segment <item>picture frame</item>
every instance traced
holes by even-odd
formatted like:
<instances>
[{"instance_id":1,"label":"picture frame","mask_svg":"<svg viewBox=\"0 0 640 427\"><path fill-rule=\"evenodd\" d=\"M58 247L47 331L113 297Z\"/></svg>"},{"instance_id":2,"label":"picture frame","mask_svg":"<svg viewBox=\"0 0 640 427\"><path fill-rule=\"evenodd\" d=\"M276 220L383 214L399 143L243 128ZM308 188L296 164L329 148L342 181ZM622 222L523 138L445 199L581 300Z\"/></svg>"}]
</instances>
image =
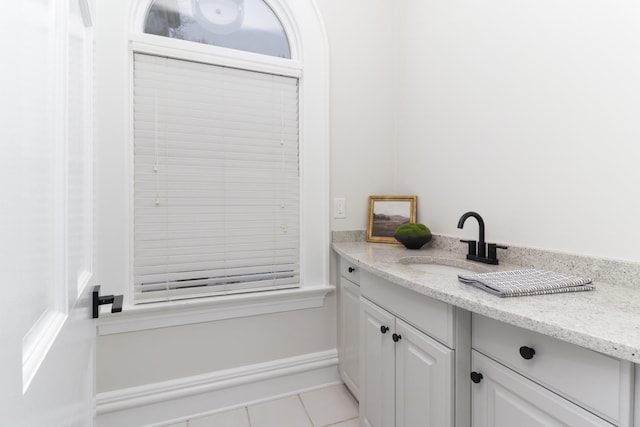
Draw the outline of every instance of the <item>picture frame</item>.
<instances>
[{"instance_id":1,"label":"picture frame","mask_svg":"<svg viewBox=\"0 0 640 427\"><path fill-rule=\"evenodd\" d=\"M417 195L373 195L369 197L368 222L366 240L370 242L393 243L399 243L394 237L396 229L403 223L416 223Z\"/></svg>"}]
</instances>

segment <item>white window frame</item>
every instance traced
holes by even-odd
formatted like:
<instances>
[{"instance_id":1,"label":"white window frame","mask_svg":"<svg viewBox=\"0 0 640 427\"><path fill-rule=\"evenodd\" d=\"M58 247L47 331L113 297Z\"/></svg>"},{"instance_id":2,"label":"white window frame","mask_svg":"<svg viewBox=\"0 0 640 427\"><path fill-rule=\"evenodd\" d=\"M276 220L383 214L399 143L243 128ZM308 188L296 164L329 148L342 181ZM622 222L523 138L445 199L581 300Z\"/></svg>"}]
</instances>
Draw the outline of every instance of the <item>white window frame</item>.
<instances>
[{"instance_id":1,"label":"white window frame","mask_svg":"<svg viewBox=\"0 0 640 427\"><path fill-rule=\"evenodd\" d=\"M326 294L333 289L329 282L330 233L329 184L329 67L327 38L318 9L313 0L265 0L279 18L288 36L292 59L285 59L146 34L143 31L146 13L154 0L140 0L133 5L130 14L128 46L128 79L129 179L129 222L128 226L129 248L128 282L124 290L125 306L122 313L111 315L106 310L102 312L97 330L101 335L154 328L317 307L323 306ZM133 53L164 55L174 58L277 74L299 78L299 106L301 189L301 236L300 249L301 287L294 289L137 305L133 305L133 108Z\"/></svg>"}]
</instances>

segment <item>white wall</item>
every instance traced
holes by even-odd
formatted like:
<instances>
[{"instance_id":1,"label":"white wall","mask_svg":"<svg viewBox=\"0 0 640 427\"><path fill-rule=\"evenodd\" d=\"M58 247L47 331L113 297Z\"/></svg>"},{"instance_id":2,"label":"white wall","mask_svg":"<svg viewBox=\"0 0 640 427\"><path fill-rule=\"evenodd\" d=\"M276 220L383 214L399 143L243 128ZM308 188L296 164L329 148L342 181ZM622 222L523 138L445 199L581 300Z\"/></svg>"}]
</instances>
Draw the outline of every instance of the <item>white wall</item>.
<instances>
[{"instance_id":1,"label":"white wall","mask_svg":"<svg viewBox=\"0 0 640 427\"><path fill-rule=\"evenodd\" d=\"M361 2L318 1L325 14L332 50L332 197L347 196L348 219L332 221L333 230L366 228L366 196L377 193L419 195L418 218L439 234L477 238L477 225L471 219L463 231L455 228L461 213L476 209L486 220L488 241L628 260L640 260L640 248L634 236L640 214L640 198L636 197L640 170L635 164L640 158L640 41L640 4L632 1L544 1L534 2L491 0L487 2L416 0Z\"/></svg>"},{"instance_id":2,"label":"white wall","mask_svg":"<svg viewBox=\"0 0 640 427\"><path fill-rule=\"evenodd\" d=\"M335 298L328 295L323 308L303 310L164 328L110 335L99 337L97 351L97 376L98 392L104 392L202 374L211 372L329 350L336 348Z\"/></svg>"},{"instance_id":3,"label":"white wall","mask_svg":"<svg viewBox=\"0 0 640 427\"><path fill-rule=\"evenodd\" d=\"M398 140L395 136L394 116L396 110L394 77L395 45L394 18L398 2L391 0L316 0L324 20L330 44L331 68L331 198L344 197L347 202L347 217L343 219L332 219L332 230L344 230L363 229L366 223L368 196L374 194L395 194L415 191L414 186L398 187L394 179L394 166Z\"/></svg>"},{"instance_id":4,"label":"white wall","mask_svg":"<svg viewBox=\"0 0 640 427\"><path fill-rule=\"evenodd\" d=\"M402 49L399 69L398 187L410 187L419 197L419 218L437 233L477 238L477 226L471 219L463 231L455 229L459 216L467 210L477 210L487 223L487 240L634 261L640 259L640 247L635 238L640 209L637 187L640 182L640 124L640 3L631 1L602 2L598 0L568 1L460 1L406 0L399 2L399 45Z\"/></svg>"}]
</instances>

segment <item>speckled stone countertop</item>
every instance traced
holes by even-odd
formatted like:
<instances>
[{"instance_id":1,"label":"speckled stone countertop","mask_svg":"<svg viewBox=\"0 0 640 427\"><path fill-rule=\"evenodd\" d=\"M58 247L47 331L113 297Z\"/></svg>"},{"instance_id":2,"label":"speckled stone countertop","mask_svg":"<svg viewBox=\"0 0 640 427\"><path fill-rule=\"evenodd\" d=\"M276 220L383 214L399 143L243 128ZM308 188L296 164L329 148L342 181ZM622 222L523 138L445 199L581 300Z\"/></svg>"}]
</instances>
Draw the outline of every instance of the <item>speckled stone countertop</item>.
<instances>
[{"instance_id":1,"label":"speckled stone countertop","mask_svg":"<svg viewBox=\"0 0 640 427\"><path fill-rule=\"evenodd\" d=\"M400 245L361 242L338 236L334 232L333 248L336 253L365 270L393 283L455 306L510 324L550 336L624 360L640 363L640 264L584 257L523 248L511 248L498 254L500 266L493 266L467 261L457 239L435 236L434 241L420 250L408 250ZM404 265L411 262L440 263L462 267L480 272L529 268L537 268L592 278L596 287L595 291L506 298L500 298L469 285L459 282L456 275L440 275L417 270Z\"/></svg>"}]
</instances>

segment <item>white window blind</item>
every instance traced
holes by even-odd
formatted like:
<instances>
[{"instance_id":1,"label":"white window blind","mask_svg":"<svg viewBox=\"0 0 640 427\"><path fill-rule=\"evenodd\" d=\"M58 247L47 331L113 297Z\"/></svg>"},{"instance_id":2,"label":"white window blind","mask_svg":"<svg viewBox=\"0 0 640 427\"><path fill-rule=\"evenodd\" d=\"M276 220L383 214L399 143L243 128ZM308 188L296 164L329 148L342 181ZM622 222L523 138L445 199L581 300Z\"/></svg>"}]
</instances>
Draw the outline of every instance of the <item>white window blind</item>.
<instances>
[{"instance_id":1,"label":"white window blind","mask_svg":"<svg viewBox=\"0 0 640 427\"><path fill-rule=\"evenodd\" d=\"M294 287L299 286L299 206L298 79L137 53L134 58L134 299L137 303Z\"/></svg>"}]
</instances>

